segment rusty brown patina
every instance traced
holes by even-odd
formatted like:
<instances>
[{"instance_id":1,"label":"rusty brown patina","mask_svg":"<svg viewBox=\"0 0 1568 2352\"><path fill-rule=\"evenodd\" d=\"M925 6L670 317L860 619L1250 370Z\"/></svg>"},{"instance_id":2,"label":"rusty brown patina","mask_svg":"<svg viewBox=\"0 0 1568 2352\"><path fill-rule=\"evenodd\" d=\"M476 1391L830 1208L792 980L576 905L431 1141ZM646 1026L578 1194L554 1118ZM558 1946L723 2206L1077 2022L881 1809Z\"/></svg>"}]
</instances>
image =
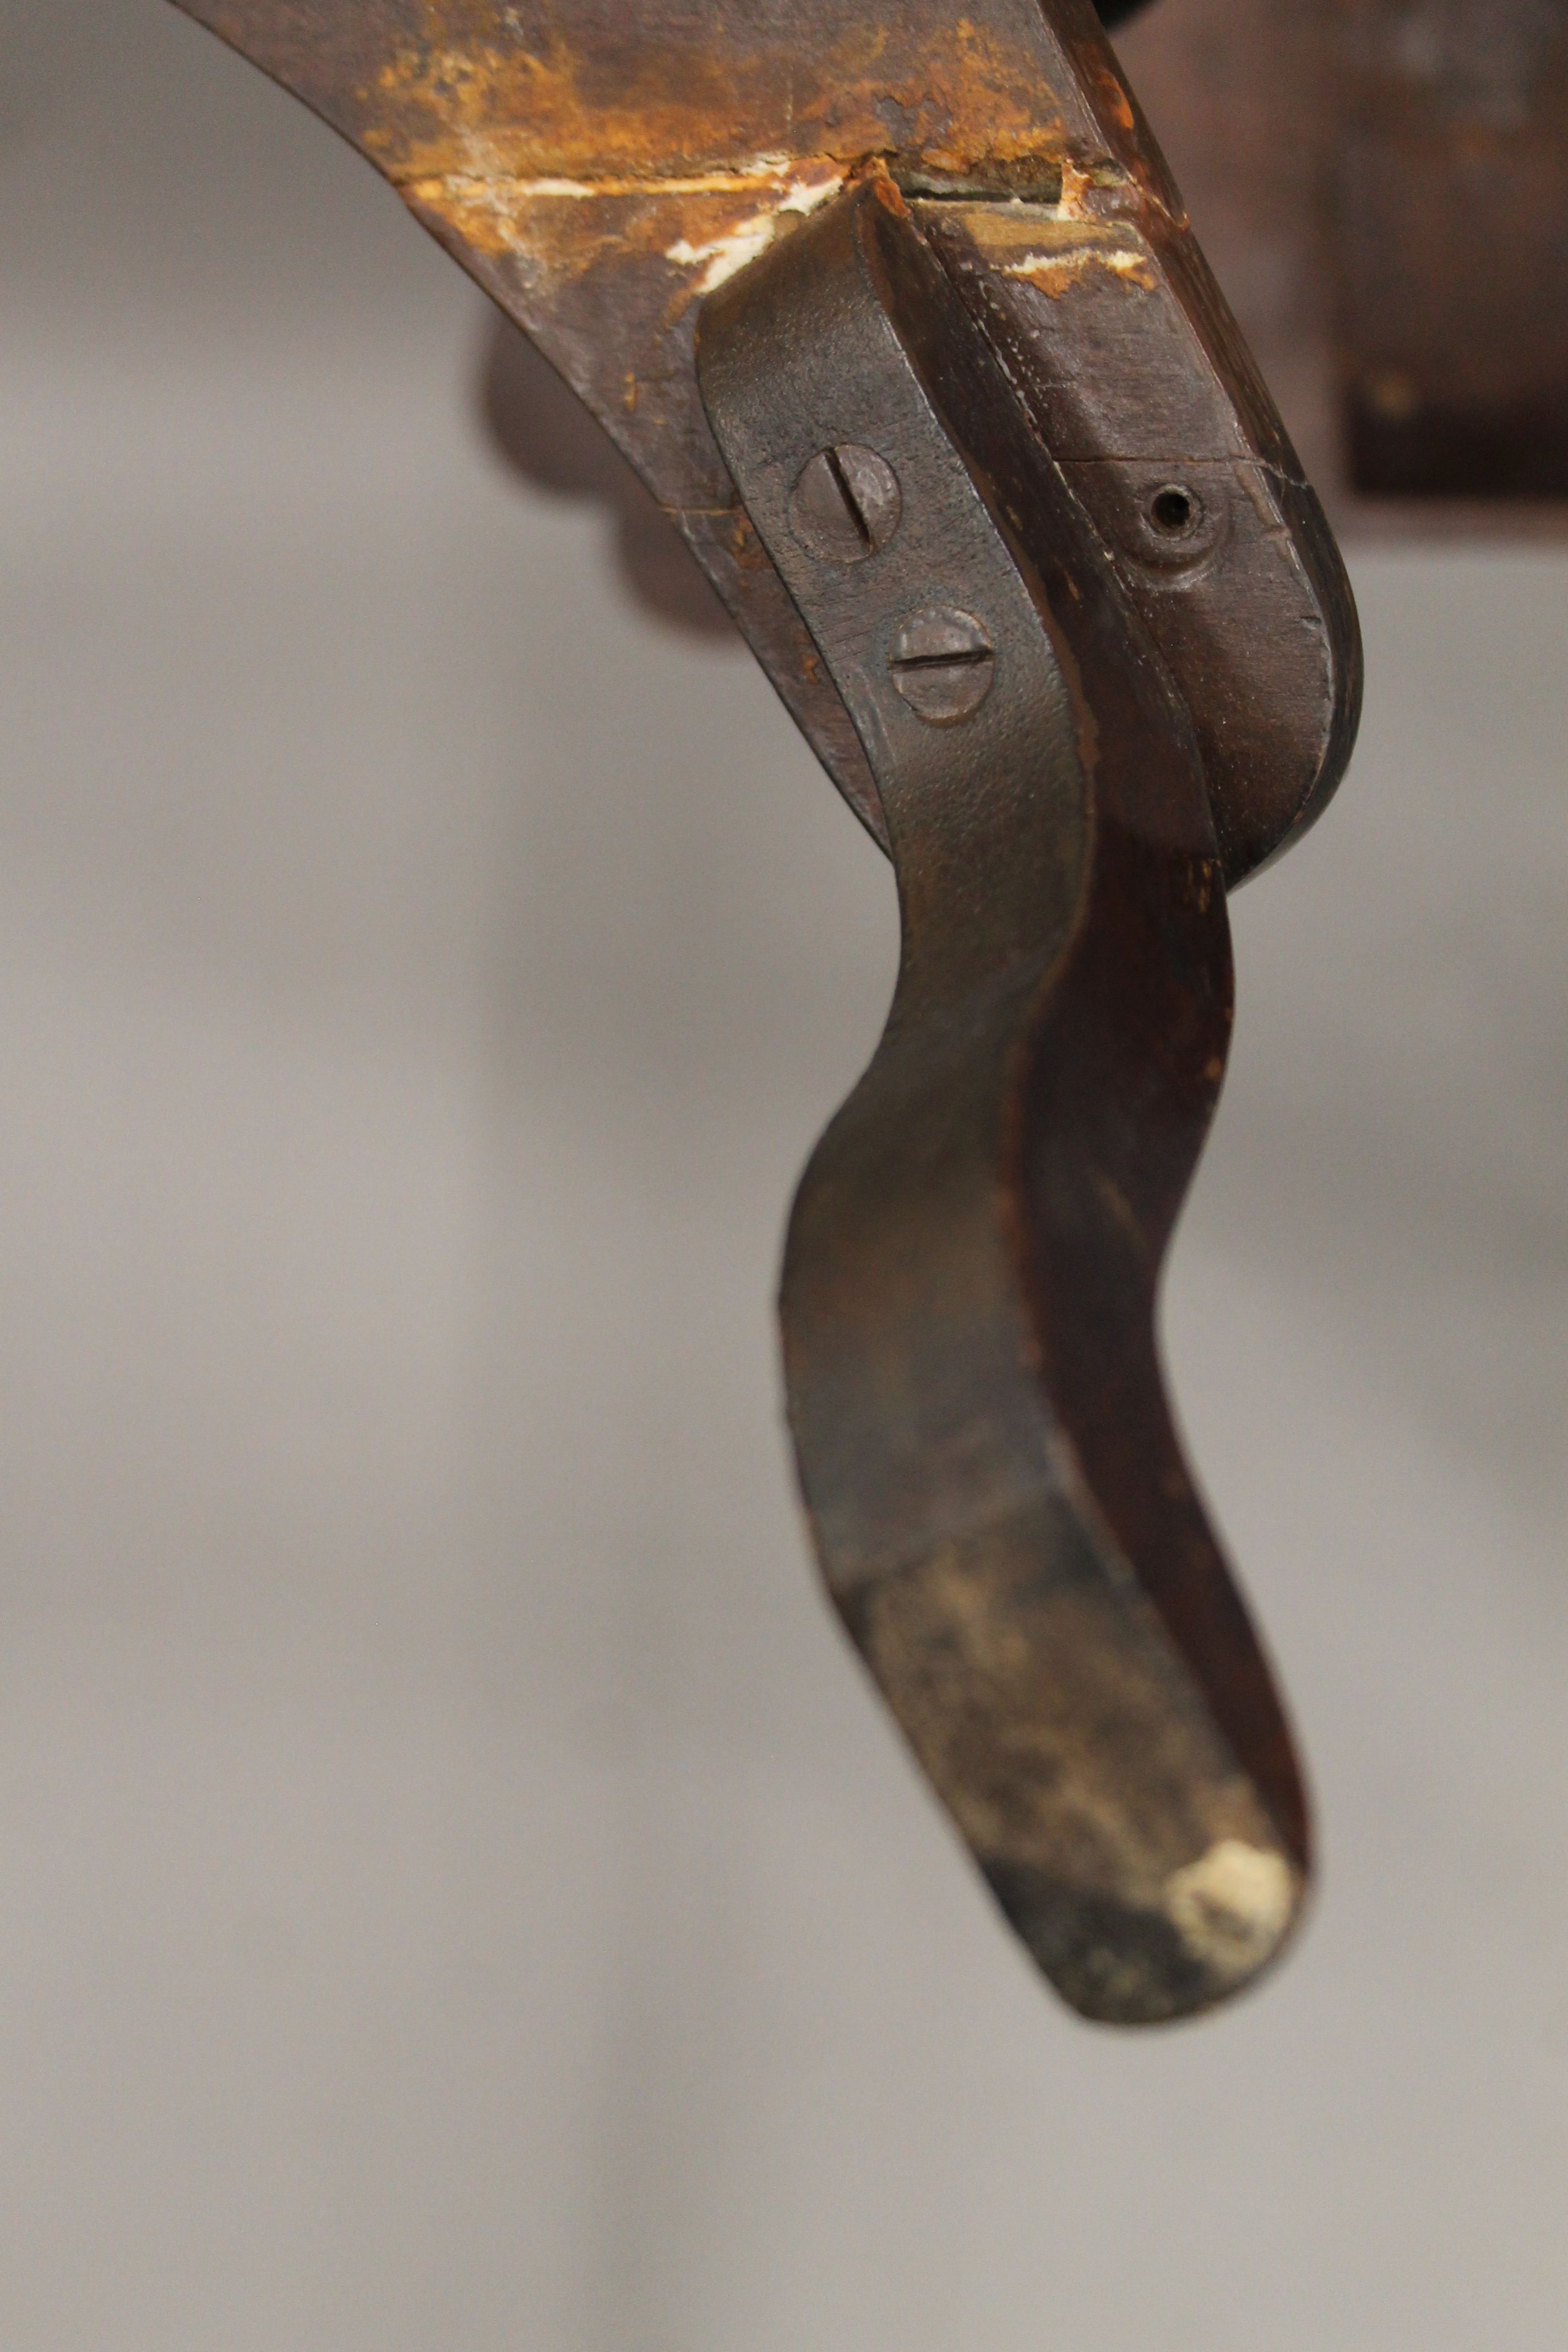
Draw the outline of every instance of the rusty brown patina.
<instances>
[{"instance_id":1,"label":"rusty brown patina","mask_svg":"<svg viewBox=\"0 0 1568 2352\"><path fill-rule=\"evenodd\" d=\"M489 0L315 0L308 6L265 0L183 0L192 13L286 83L364 152L417 213L545 346L674 509L728 500L707 452L647 421L616 428L614 391L628 418L672 378L688 382L693 305L856 174L875 164L909 186L1032 197L1079 211L1099 202L1181 216L1173 186L1086 9L1086 61L1075 62L1034 0L993 0L963 16L920 0L879 17L835 0L803 7L751 7L733 0L639 16L626 7L535 0L500 8ZM593 310L593 358L583 353L581 320Z\"/></svg>"},{"instance_id":2,"label":"rusty brown patina","mask_svg":"<svg viewBox=\"0 0 1568 2352\"><path fill-rule=\"evenodd\" d=\"M1289 443L1191 237L1178 194L1087 0L981 0L963 14L930 0L870 10L853 0L711 0L680 8L599 0L179 0L350 138L567 379L679 526L841 791L885 847L886 831L863 751L771 563L735 520L735 493L697 398L692 348L700 302L858 177L879 173L919 200L944 253L1062 452L1085 468L1078 481L1194 700L1229 879L1242 878L1313 817L1342 772L1354 716L1356 663L1332 550ZM1196 579L1138 520L1151 482L1204 468L1193 497L1223 528ZM1201 673L1231 674L1232 573L1246 603L1266 578L1275 614L1252 648L1262 667L1246 708L1205 709Z\"/></svg>"}]
</instances>

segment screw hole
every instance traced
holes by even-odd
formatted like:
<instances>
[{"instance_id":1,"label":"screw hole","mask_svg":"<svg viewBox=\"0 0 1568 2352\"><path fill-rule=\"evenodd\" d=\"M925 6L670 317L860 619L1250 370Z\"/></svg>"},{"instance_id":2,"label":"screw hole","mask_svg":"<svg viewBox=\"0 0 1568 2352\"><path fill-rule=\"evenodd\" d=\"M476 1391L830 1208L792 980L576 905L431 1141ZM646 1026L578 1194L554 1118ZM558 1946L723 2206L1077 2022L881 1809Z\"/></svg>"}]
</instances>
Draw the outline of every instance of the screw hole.
<instances>
[{"instance_id":1,"label":"screw hole","mask_svg":"<svg viewBox=\"0 0 1568 2352\"><path fill-rule=\"evenodd\" d=\"M1151 502L1149 511L1154 527L1166 536L1180 536L1192 529L1197 518L1197 504L1192 494L1181 487L1173 485L1158 489Z\"/></svg>"}]
</instances>

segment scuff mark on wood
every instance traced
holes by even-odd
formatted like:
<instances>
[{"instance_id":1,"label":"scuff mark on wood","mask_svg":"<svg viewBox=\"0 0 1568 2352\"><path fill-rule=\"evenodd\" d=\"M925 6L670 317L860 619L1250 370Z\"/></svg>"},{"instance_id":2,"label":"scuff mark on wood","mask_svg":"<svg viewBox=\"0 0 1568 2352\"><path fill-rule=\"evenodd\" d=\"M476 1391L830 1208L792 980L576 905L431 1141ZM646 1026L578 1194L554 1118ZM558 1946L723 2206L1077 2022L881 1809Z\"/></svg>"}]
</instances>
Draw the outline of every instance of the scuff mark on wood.
<instances>
[{"instance_id":1,"label":"scuff mark on wood","mask_svg":"<svg viewBox=\"0 0 1568 2352\"><path fill-rule=\"evenodd\" d=\"M1152 293L1157 283L1150 256L1126 247L1087 245L1055 253L1035 252L1004 267L1004 275L1023 279L1055 299L1093 270L1100 270Z\"/></svg>"}]
</instances>

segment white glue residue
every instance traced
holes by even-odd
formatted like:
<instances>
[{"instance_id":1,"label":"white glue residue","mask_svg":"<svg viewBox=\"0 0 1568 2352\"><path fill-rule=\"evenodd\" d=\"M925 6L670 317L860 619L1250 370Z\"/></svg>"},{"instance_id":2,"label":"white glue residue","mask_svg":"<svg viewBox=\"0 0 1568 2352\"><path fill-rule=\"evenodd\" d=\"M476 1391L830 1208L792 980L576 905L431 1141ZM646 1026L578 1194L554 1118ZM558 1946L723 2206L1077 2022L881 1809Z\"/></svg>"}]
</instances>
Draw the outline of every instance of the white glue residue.
<instances>
[{"instance_id":1,"label":"white glue residue","mask_svg":"<svg viewBox=\"0 0 1568 2352\"><path fill-rule=\"evenodd\" d=\"M843 174L836 173L814 180L799 178L791 181L773 204L742 221L731 230L707 243L694 246L683 236L668 248L665 257L681 267L704 268L693 290L701 296L711 292L767 250L784 215L807 215L839 191L843 184Z\"/></svg>"}]
</instances>

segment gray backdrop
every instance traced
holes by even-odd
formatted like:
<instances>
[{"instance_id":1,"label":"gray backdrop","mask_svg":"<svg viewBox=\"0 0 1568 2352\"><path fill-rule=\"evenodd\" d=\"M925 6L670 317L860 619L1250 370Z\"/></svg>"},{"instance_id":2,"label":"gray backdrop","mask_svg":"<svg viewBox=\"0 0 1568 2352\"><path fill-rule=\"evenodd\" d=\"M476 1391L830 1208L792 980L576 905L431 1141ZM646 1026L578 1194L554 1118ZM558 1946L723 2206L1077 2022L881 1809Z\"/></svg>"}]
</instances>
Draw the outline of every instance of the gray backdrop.
<instances>
[{"instance_id":1,"label":"gray backdrop","mask_svg":"<svg viewBox=\"0 0 1568 2352\"><path fill-rule=\"evenodd\" d=\"M896 956L891 882L744 656L664 634L621 600L594 514L517 489L472 422L482 304L367 171L259 77L154 0L8 0L0 134L0 2341L8 2352L1561 2352L1568 2293L1568 1459L1567 563L1558 555L1364 556L1356 565L1372 680L1362 751L1330 821L1235 905L1242 1009L1230 1086L1172 1270L1166 1330L1190 1442L1282 1664L1315 1773L1326 1868L1310 1931L1264 1992L1202 2026L1123 2040L1074 2023L1030 1975L873 1706L812 1585L782 1440L769 1300L791 1181L877 1034Z\"/></svg>"}]
</instances>

